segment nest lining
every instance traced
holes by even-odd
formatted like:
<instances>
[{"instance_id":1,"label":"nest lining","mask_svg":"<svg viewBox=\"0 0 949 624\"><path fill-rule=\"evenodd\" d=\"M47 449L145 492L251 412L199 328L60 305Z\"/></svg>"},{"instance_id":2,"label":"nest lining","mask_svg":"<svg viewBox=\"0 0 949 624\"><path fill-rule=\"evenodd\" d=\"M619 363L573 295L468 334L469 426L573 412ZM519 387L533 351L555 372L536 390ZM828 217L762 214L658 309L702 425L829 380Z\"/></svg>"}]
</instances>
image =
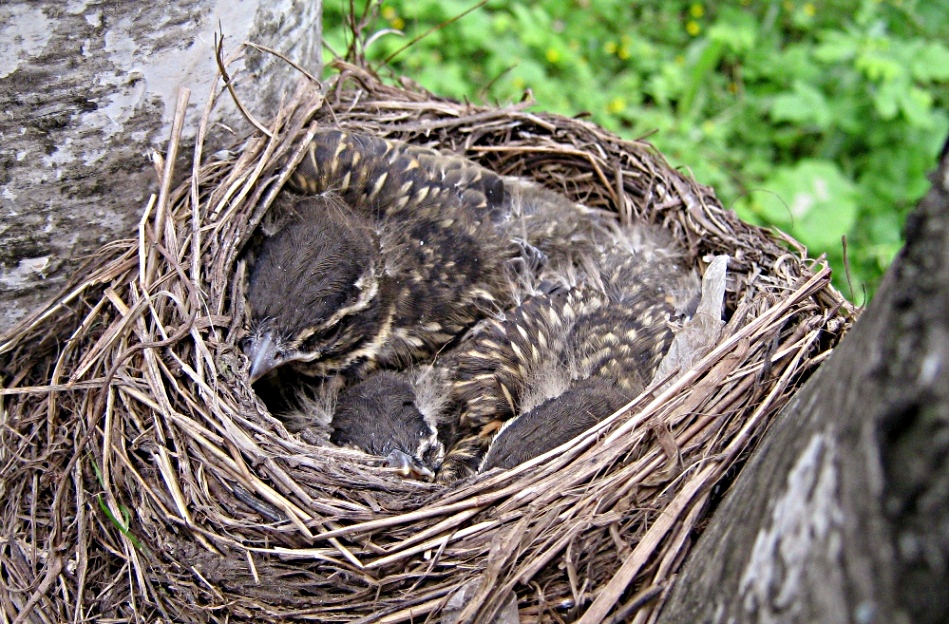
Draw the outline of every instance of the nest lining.
<instances>
[{"instance_id":1,"label":"nest lining","mask_svg":"<svg viewBox=\"0 0 949 624\"><path fill-rule=\"evenodd\" d=\"M489 621L514 591L524 621L652 621L718 485L852 322L853 310L830 285L829 269L808 259L797 244L743 223L722 208L712 192L674 170L646 143L624 141L585 121L526 111L525 107L484 108L442 99L418 90L386 86L362 68L339 63L340 74L322 90L306 80L268 127L221 160L204 157L200 134L191 180L171 190L174 137L160 192L144 213L137 240L115 242L89 261L62 297L9 332L0 340L0 365L5 375L0 453L0 493L5 531L0 540L0 602L13 614L48 622L108 617L117 620L423 621L434 621L457 589L479 582L458 621ZM247 385L246 362L236 345L247 317L239 290L240 251L272 204L316 129L330 125L457 152L505 175L529 177L589 206L619 211L623 219L659 224L684 245L698 268L712 255L729 255L728 323L720 346L659 395L645 395L571 444L508 471L447 488L400 478L378 467L378 460L290 432L266 411Z\"/></svg>"}]
</instances>

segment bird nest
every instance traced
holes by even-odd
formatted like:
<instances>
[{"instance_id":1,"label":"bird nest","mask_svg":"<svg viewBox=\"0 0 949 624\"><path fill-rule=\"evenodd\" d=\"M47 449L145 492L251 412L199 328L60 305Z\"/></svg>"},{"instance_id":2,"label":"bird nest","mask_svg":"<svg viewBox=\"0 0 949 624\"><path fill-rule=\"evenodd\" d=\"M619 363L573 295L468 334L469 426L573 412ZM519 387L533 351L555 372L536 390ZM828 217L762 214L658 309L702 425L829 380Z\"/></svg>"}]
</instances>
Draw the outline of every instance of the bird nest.
<instances>
[{"instance_id":1,"label":"bird nest","mask_svg":"<svg viewBox=\"0 0 949 624\"><path fill-rule=\"evenodd\" d=\"M623 140L586 121L530 111L525 106L481 107L435 97L416 88L387 87L364 69L339 63L339 75L321 86L307 79L270 122L232 150L204 154L205 117L188 181L171 189L177 137L161 165L161 190L145 208L136 239L115 241L92 258L58 299L4 335L0 347L4 384L0 442L0 489L4 530L0 540L0 600L7 616L46 622L87 620L399 622L490 621L516 607L522 621L651 622L715 500L776 413L831 350L853 319L853 310L830 284L830 271L789 238L743 223L721 206L712 191L669 166L647 142ZM318 129L333 126L462 154L501 174L530 178L592 208L605 208L669 230L701 272L712 256L729 256L725 328L718 346L670 384L649 392L566 446L507 471L488 473L450 487L402 478L374 458L293 432L269 413L248 384L246 359L237 347L247 320L238 278L240 254Z\"/></svg>"}]
</instances>

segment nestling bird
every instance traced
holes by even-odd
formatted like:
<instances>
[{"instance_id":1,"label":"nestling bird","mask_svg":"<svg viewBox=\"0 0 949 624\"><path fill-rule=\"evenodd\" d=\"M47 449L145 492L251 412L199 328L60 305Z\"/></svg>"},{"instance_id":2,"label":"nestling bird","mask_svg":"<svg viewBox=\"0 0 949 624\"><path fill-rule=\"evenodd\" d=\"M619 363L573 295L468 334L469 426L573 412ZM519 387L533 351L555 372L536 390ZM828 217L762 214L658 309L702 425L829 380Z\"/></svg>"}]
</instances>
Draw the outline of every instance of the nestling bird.
<instances>
[{"instance_id":1,"label":"nestling bird","mask_svg":"<svg viewBox=\"0 0 949 624\"><path fill-rule=\"evenodd\" d=\"M243 347L251 362L250 377L253 382L277 367L289 364L296 372L313 377L339 376L357 380L376 368L400 368L427 358L485 315L508 308L518 300L518 274L534 272L537 265L564 262L598 226L598 216L535 184L500 176L461 157L366 135L328 130L317 133L306 157L291 178L291 190L309 194L295 201L277 232L264 239L251 268L247 293L251 322Z\"/></svg>"},{"instance_id":2,"label":"nestling bird","mask_svg":"<svg viewBox=\"0 0 949 624\"><path fill-rule=\"evenodd\" d=\"M250 332L243 346L251 362L250 375L252 382L276 367L291 363L296 371L312 377L326 377L337 374L356 379L378 367L401 368L429 355L489 311L506 304L508 289L504 265L518 249L466 217L462 209L443 219L395 215L372 221L330 193L298 200L281 230L263 242L249 276L247 294L251 317ZM422 204L418 212L435 209Z\"/></svg>"},{"instance_id":3,"label":"nestling bird","mask_svg":"<svg viewBox=\"0 0 949 624\"><path fill-rule=\"evenodd\" d=\"M498 430L508 428L502 439L521 446L520 450L494 453L519 458L533 457L559 445L576 427L570 423L552 423L559 418L601 419L645 390L672 340L675 321L692 312L698 303L699 281L682 265L679 252L665 242L637 242L638 231L619 231L612 244L601 250L586 272L572 278L574 283L530 298L506 315L483 322L440 365L451 367L453 402L459 406L458 440L452 443L437 478L447 483L476 471ZM529 424L507 423L528 416ZM602 393L602 401L593 400L596 392Z\"/></svg>"},{"instance_id":4,"label":"nestling bird","mask_svg":"<svg viewBox=\"0 0 949 624\"><path fill-rule=\"evenodd\" d=\"M505 422L492 441L478 469L482 473L495 468L509 469L551 450L578 436L629 402L631 398L608 380L597 377L591 377L576 383L562 394L547 400L522 415Z\"/></svg>"},{"instance_id":5,"label":"nestling bird","mask_svg":"<svg viewBox=\"0 0 949 624\"><path fill-rule=\"evenodd\" d=\"M345 389L338 395L332 421L331 442L385 458L387 465L398 469L402 474L431 480L444 457L444 447L438 436L438 428L431 412L438 411L439 395L426 395L424 390L426 370L415 370L407 372L380 371L370 375L367 379Z\"/></svg>"},{"instance_id":6,"label":"nestling bird","mask_svg":"<svg viewBox=\"0 0 949 624\"><path fill-rule=\"evenodd\" d=\"M722 307L724 299L726 257L713 259L702 280L701 294L694 291L694 282L688 274L681 273L675 278L675 269L665 276L667 303L676 303L674 338L668 342L662 333L656 334L653 348L662 352L662 360L656 365L653 359L645 360L640 358L656 355L647 353L648 343L642 344L638 364L623 363L624 348L616 350L620 360L584 379L565 381L555 375L545 377L555 381L546 390L552 396L533 408L529 408L536 400L526 399L522 413L505 422L491 442L478 470L483 472L496 468L511 468L561 445L573 439L625 405L638 393L641 382L655 393L671 383L668 376L675 372L681 373L715 346L720 336ZM632 338L628 354L634 354L635 344L642 338ZM565 389L561 392L557 387L558 383ZM576 370L575 365L563 368ZM625 379L616 376L631 375ZM663 385L653 384L665 380Z\"/></svg>"}]
</instances>

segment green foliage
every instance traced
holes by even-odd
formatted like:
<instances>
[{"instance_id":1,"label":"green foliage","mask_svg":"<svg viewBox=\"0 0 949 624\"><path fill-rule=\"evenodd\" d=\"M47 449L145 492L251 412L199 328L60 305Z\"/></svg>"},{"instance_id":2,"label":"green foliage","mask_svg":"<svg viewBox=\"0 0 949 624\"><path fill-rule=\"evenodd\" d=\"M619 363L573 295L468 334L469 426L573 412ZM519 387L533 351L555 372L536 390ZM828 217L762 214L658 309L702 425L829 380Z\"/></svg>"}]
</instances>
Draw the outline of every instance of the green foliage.
<instances>
[{"instance_id":1,"label":"green foliage","mask_svg":"<svg viewBox=\"0 0 949 624\"><path fill-rule=\"evenodd\" d=\"M806 245L812 254L827 253L839 287L845 288L841 235L847 235L849 258L858 300L863 287L870 293L900 246L902 220L928 187L926 178L949 126L949 3L918 0L735 1L715 3L697 1L545 0L530 3L489 0L485 6L418 41L391 60L393 74L406 74L437 94L500 103L520 100L529 88L540 109L572 115L587 111L598 124L631 138L647 136L674 164L688 169L700 182L713 186L724 204L750 222L779 226ZM365 55L379 64L413 38L471 8L474 0L388 0L369 9L375 16L367 31L402 31L375 37ZM325 2L324 36L336 51L345 51L344 14L349 4Z\"/></svg>"},{"instance_id":2,"label":"green foliage","mask_svg":"<svg viewBox=\"0 0 949 624\"><path fill-rule=\"evenodd\" d=\"M101 494L96 494L97 503L100 509L114 526L129 540L133 547L141 551L145 550L144 546L131 530L131 514L126 506L119 504L119 510L122 515L121 521L110 508ZM101 487L105 487L104 478L100 468L94 459L90 457L90 462L97 480Z\"/></svg>"}]
</instances>

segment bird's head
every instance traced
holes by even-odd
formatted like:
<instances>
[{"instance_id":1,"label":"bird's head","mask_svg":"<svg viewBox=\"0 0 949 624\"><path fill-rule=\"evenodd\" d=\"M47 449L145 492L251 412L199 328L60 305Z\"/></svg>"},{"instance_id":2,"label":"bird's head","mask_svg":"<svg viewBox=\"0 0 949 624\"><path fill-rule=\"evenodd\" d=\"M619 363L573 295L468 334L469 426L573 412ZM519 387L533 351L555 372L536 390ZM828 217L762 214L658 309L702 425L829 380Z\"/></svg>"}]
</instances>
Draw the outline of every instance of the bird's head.
<instances>
[{"instance_id":1,"label":"bird's head","mask_svg":"<svg viewBox=\"0 0 949 624\"><path fill-rule=\"evenodd\" d=\"M364 327L372 325L376 308L379 283L378 248L372 228L338 201L324 195L301 200L295 207L294 213L278 232L263 241L249 275L247 297L251 317L248 335L241 345L250 362L250 378L253 382L277 367L290 364L307 374L326 375L341 369L360 357L360 344L372 339Z\"/></svg>"},{"instance_id":2,"label":"bird's head","mask_svg":"<svg viewBox=\"0 0 949 624\"><path fill-rule=\"evenodd\" d=\"M492 441L479 469L481 473L494 468L509 469L555 448L578 436L628 403L630 398L616 387L614 381L604 378L591 378L579 381L560 395L549 399L529 411L506 422Z\"/></svg>"},{"instance_id":3,"label":"bird's head","mask_svg":"<svg viewBox=\"0 0 949 624\"><path fill-rule=\"evenodd\" d=\"M419 398L409 376L405 373L382 371L372 375L365 380L341 392L337 398L335 412L333 416L331 441L337 445L360 449L367 453L385 458L386 465L397 469L402 475L432 480L444 456L444 448L438 436L435 424L423 415L419 407Z\"/></svg>"}]
</instances>

